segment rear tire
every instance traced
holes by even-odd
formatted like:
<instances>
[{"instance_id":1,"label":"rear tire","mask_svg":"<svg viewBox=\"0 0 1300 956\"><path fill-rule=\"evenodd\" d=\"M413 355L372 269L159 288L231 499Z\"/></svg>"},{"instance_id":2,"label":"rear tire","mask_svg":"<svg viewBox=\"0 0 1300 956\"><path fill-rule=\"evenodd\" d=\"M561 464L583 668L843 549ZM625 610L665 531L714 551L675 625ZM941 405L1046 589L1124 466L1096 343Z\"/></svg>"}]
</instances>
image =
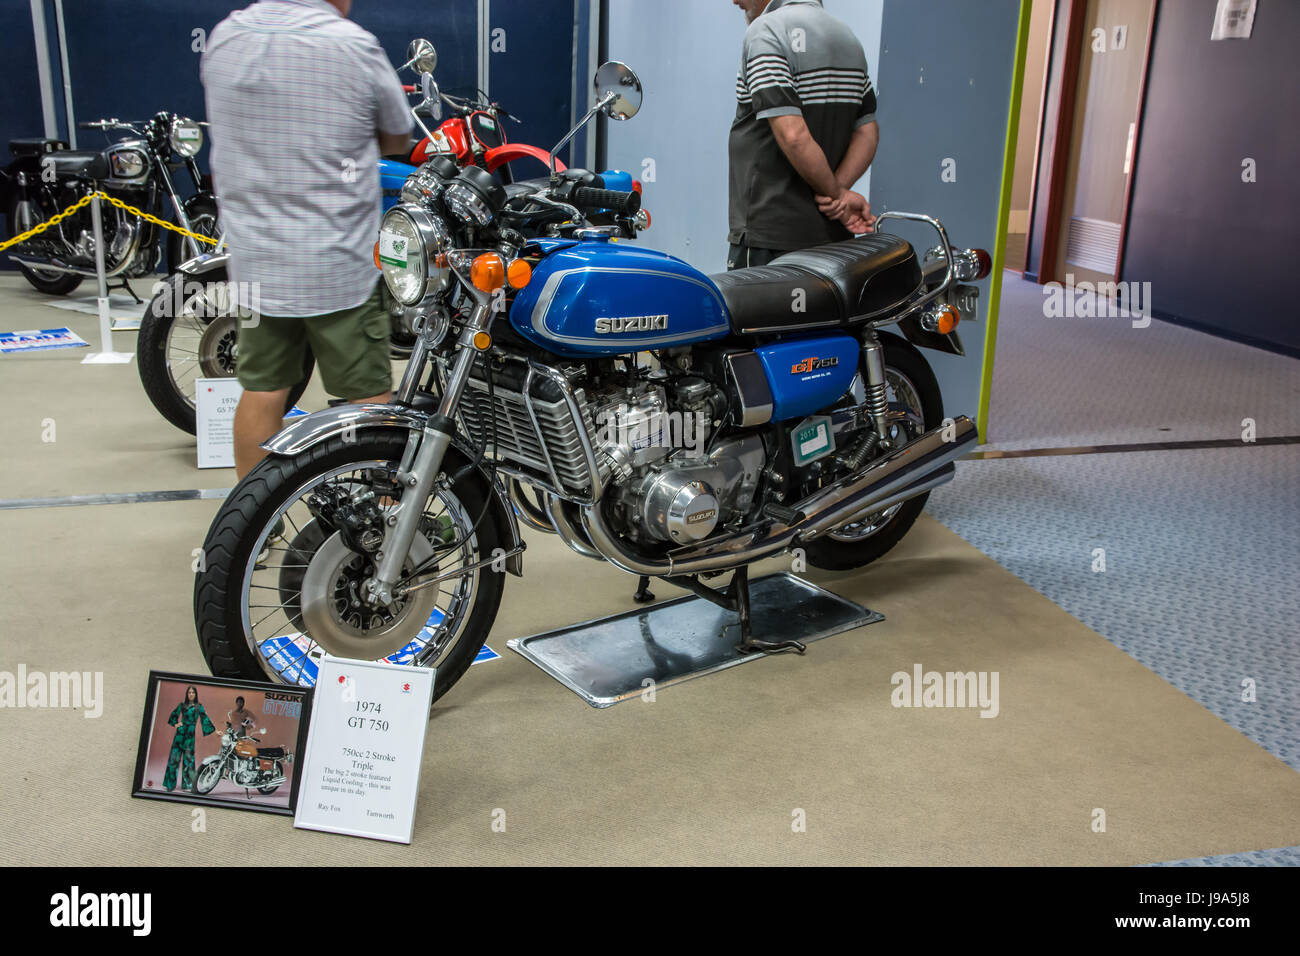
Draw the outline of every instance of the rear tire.
<instances>
[{"instance_id":1,"label":"rear tire","mask_svg":"<svg viewBox=\"0 0 1300 956\"><path fill-rule=\"evenodd\" d=\"M19 270L27 281L40 292L51 295L66 295L79 287L83 280L82 276L73 273L43 272L24 265L19 265ZM21 231L18 227L18 200L14 199L8 211L9 237L16 235Z\"/></svg>"},{"instance_id":2,"label":"rear tire","mask_svg":"<svg viewBox=\"0 0 1300 956\"><path fill-rule=\"evenodd\" d=\"M809 542L805 547L808 563L820 569L839 571L860 568L880 558L891 549L905 536L924 509L929 492L905 501L887 522L870 534L857 540L839 540L828 534ZM878 333L884 349L886 377L892 381L893 376L901 375L913 387L920 402L925 432L938 427L944 419L942 396L933 372L919 351L903 339L888 333Z\"/></svg>"},{"instance_id":3,"label":"rear tire","mask_svg":"<svg viewBox=\"0 0 1300 956\"><path fill-rule=\"evenodd\" d=\"M177 317L173 305L183 301L184 283L198 281L224 283L227 279L226 270L220 269L207 274L200 280L182 273L172 275L148 304L137 337L137 367L144 391L160 414L174 426L190 434L196 434L196 413L192 379L187 381L181 369L186 360L176 360L168 354ZM285 409L286 413L293 408L306 389L314 369L314 357L308 349L305 355L302 380L290 390ZM234 377L234 365L204 368L195 356L198 375L205 377ZM184 321L193 326L194 335L223 319L219 316L206 322L198 316L185 316Z\"/></svg>"}]
</instances>

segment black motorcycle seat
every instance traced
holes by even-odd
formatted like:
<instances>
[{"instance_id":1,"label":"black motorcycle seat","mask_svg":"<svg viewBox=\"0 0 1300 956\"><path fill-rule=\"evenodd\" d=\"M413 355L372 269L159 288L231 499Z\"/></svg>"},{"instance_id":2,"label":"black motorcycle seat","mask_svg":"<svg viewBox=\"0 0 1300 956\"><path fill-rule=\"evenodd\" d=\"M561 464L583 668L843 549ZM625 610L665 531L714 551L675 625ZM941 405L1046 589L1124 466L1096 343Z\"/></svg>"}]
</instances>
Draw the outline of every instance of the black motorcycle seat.
<instances>
[{"instance_id":1,"label":"black motorcycle seat","mask_svg":"<svg viewBox=\"0 0 1300 956\"><path fill-rule=\"evenodd\" d=\"M79 178L95 180L107 180L110 176L108 157L104 151L60 151L49 155L48 160L53 166L56 176L70 178Z\"/></svg>"},{"instance_id":2,"label":"black motorcycle seat","mask_svg":"<svg viewBox=\"0 0 1300 956\"><path fill-rule=\"evenodd\" d=\"M922 285L922 274L914 251L909 242L891 234L871 234L862 237L788 253L765 265L734 270L710 277L720 290L729 311L732 330L738 334L757 334L848 325L885 314L905 302Z\"/></svg>"},{"instance_id":3,"label":"black motorcycle seat","mask_svg":"<svg viewBox=\"0 0 1300 956\"><path fill-rule=\"evenodd\" d=\"M61 140L46 138L20 138L9 140L10 153L16 157L24 157L41 155L58 151L66 151L69 147L67 142Z\"/></svg>"},{"instance_id":4,"label":"black motorcycle seat","mask_svg":"<svg viewBox=\"0 0 1300 956\"><path fill-rule=\"evenodd\" d=\"M282 759L285 755L285 751L283 747L259 747L257 750L258 758L275 760Z\"/></svg>"}]
</instances>

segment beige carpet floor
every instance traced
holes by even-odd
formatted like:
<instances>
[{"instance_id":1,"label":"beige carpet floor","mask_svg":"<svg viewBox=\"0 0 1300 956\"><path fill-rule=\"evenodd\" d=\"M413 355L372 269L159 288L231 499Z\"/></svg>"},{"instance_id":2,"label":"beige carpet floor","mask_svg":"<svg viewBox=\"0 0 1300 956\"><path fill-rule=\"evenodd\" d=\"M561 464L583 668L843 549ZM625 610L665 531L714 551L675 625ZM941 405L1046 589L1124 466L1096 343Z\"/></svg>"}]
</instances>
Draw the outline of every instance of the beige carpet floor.
<instances>
[{"instance_id":1,"label":"beige carpet floor","mask_svg":"<svg viewBox=\"0 0 1300 956\"><path fill-rule=\"evenodd\" d=\"M477 666L437 705L428 730L413 846L403 847L293 829L288 818L208 808L203 832L195 832L191 807L129 797L148 670L205 673L192 628L190 552L201 544L216 501L0 511L0 670L103 671L106 703L98 720L63 710L0 709L0 861L11 864L247 864L251 857L287 863L1131 864L1300 844L1300 776L941 526L926 518L885 561L858 573L807 577L885 614L888 620L815 643L806 654L757 661L598 712L506 647L507 639L629 609L633 578L565 551L551 536L532 536L523 580L508 578L502 611L489 641L503 658ZM134 366L82 367L78 351L0 360L1 498L229 486L233 474L195 470L192 440L158 418L140 390ZM972 709L900 709L891 705L891 674L923 670L999 672L1000 714L987 720ZM0 325L10 330L66 325L95 342L94 317L52 311L6 276L0 278ZM41 442L43 419L57 420L57 442ZM792 832L795 811L804 811L806 832ZM1106 832L1093 832L1096 810L1105 811ZM491 827L497 810L505 810L505 833ZM788 563L768 561L756 573L788 569ZM119 350L133 345L133 335L118 333ZM678 593L657 581L660 599Z\"/></svg>"},{"instance_id":2,"label":"beige carpet floor","mask_svg":"<svg viewBox=\"0 0 1300 956\"><path fill-rule=\"evenodd\" d=\"M0 765L7 767L0 807L3 859L12 864L247 863L250 845L260 858L299 863L778 863L1131 864L1300 843L1300 776L937 524L927 520L884 563L859 574L809 577L886 613L887 621L816 642L805 657L768 658L660 691L654 703L633 700L599 712L505 647L506 639L628 608L632 578L562 551L550 537L532 542L525 580L511 579L491 644L504 658L475 666L436 708L428 730L414 841L409 848L293 829L285 818L218 809L206 811L206 832L193 833L191 808L129 797L147 670L204 673L190 618L190 558L215 507L213 502L188 502L0 512L5 588L0 670L103 670L104 715L91 721L72 711L0 710ZM988 670L1000 674L1000 715L988 720L973 710L895 709L889 677L918 663L928 670ZM1106 833L1090 829L1096 808L1106 811ZM806 812L806 833L791 832L796 808ZM506 811L506 832L491 830L497 809Z\"/></svg>"}]
</instances>

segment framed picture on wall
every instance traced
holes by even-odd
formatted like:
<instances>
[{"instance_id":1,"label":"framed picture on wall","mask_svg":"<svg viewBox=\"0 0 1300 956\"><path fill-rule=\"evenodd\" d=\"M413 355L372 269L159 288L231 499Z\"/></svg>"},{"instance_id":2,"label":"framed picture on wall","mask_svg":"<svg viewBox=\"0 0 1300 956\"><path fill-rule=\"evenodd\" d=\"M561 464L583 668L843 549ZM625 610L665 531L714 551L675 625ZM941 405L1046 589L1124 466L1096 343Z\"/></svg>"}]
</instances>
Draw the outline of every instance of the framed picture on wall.
<instances>
[{"instance_id":1,"label":"framed picture on wall","mask_svg":"<svg viewBox=\"0 0 1300 956\"><path fill-rule=\"evenodd\" d=\"M151 671L148 678L132 796L294 815L300 782L297 768L305 747L313 689L268 683Z\"/></svg>"}]
</instances>

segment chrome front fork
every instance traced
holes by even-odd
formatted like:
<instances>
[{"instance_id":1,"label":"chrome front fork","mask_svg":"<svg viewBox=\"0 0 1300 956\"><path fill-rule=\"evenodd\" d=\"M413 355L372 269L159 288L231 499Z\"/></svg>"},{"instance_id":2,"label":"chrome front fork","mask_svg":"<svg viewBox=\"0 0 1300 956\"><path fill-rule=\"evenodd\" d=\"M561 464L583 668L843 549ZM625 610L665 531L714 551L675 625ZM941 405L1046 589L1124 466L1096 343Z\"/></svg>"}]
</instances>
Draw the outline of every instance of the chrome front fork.
<instances>
[{"instance_id":1,"label":"chrome front fork","mask_svg":"<svg viewBox=\"0 0 1300 956\"><path fill-rule=\"evenodd\" d=\"M396 477L404 489L400 500L387 516L384 541L376 557L376 574L366 585L366 598L373 604L391 605L395 599L394 592L428 500L432 493L446 453L455 432L454 413L479 352L474 345L474 337L491 323L491 312L488 303L480 301L465 326L458 341L458 350L436 413L428 419L412 458L409 444ZM428 349L420 339L407 370L423 368ZM401 391L406 388L405 376Z\"/></svg>"}]
</instances>

